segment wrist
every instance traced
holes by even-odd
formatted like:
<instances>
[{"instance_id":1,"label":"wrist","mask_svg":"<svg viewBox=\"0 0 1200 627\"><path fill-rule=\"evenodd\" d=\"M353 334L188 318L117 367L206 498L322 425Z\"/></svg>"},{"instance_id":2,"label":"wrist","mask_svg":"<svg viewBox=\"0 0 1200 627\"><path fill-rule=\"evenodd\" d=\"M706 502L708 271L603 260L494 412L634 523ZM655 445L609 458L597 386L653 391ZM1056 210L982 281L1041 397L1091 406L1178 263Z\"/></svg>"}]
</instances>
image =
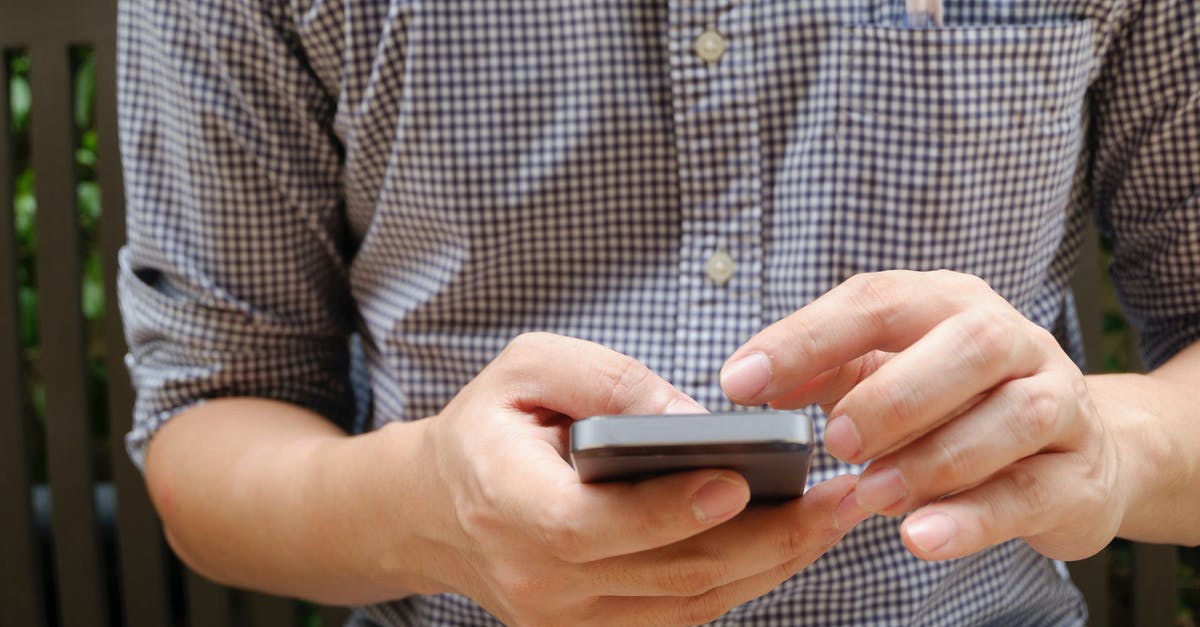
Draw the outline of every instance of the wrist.
<instances>
[{"instance_id":1,"label":"wrist","mask_svg":"<svg viewBox=\"0 0 1200 627\"><path fill-rule=\"evenodd\" d=\"M1197 477L1196 461L1185 452L1186 443L1177 436L1186 433L1178 419L1189 405L1186 392L1151 375L1135 374L1111 374L1088 376L1089 388L1096 407L1118 457L1116 484L1119 494L1113 494L1114 500L1124 506L1118 536L1139 541L1177 543L1190 541L1184 537L1194 525L1195 516L1200 514L1194 503Z\"/></svg>"},{"instance_id":2,"label":"wrist","mask_svg":"<svg viewBox=\"0 0 1200 627\"><path fill-rule=\"evenodd\" d=\"M431 481L435 480L423 441L428 421L391 423L375 431L326 444L309 466L311 502L326 504L325 516L334 520L335 535L323 539L322 544L343 567L339 573L328 573L349 596L348 604L363 604L395 599L416 593L427 594L448 591L443 571L447 566L438 537L437 503Z\"/></svg>"}]
</instances>

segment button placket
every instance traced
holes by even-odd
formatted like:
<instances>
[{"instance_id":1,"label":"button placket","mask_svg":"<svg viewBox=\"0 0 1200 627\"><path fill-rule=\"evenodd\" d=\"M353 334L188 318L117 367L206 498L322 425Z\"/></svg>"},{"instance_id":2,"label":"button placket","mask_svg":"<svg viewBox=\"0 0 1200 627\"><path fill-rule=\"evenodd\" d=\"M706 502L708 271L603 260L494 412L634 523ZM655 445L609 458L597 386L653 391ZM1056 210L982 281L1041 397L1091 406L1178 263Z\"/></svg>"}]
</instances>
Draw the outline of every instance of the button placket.
<instances>
[{"instance_id":1,"label":"button placket","mask_svg":"<svg viewBox=\"0 0 1200 627\"><path fill-rule=\"evenodd\" d=\"M690 3L672 2L669 23L669 51L680 195L680 285L672 382L712 410L729 406L716 381L723 360L762 325L762 201L758 98L757 94L753 3L725 0L700 0Z\"/></svg>"}]
</instances>

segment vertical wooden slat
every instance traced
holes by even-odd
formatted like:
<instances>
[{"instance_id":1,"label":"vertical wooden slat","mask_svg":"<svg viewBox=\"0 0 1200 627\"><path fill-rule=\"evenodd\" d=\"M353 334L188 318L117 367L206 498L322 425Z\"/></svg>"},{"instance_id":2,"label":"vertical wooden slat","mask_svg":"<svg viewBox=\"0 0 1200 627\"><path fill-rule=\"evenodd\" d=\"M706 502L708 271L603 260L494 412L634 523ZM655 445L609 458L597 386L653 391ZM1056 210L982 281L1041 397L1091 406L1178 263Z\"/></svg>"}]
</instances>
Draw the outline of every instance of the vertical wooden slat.
<instances>
[{"instance_id":1,"label":"vertical wooden slat","mask_svg":"<svg viewBox=\"0 0 1200 627\"><path fill-rule=\"evenodd\" d=\"M0 277L0 504L0 556L0 568L6 581L0 588L0 624L41 626L45 623L45 594L41 585L44 569L36 549L30 482L30 415L24 404L22 361L19 337L19 313L13 206L14 185L11 159L12 139L8 134L11 115L5 42L0 40L0 132Z\"/></svg>"},{"instance_id":2,"label":"vertical wooden slat","mask_svg":"<svg viewBox=\"0 0 1200 627\"><path fill-rule=\"evenodd\" d=\"M37 251L41 361L46 400L46 420L49 475L52 493L55 559L59 589L60 612L63 625L98 626L108 623L109 609L93 494L92 443L85 377L83 328L81 314L79 244L73 176L74 128L71 112L68 46L52 41L40 41L31 46L31 85L37 109L32 116L33 163L36 177L38 246Z\"/></svg>"},{"instance_id":3,"label":"vertical wooden slat","mask_svg":"<svg viewBox=\"0 0 1200 627\"><path fill-rule=\"evenodd\" d=\"M318 611L322 627L342 627L348 619L350 615L350 611L346 608L338 607L322 606Z\"/></svg>"},{"instance_id":4,"label":"vertical wooden slat","mask_svg":"<svg viewBox=\"0 0 1200 627\"><path fill-rule=\"evenodd\" d=\"M1084 239L1077 270L1073 278L1072 290L1078 314L1089 370L1096 373L1102 369L1103 349L1102 313L1103 304L1099 287L1104 284L1104 270L1100 252L1099 234L1095 226L1090 224L1084 234Z\"/></svg>"},{"instance_id":5,"label":"vertical wooden slat","mask_svg":"<svg viewBox=\"0 0 1200 627\"><path fill-rule=\"evenodd\" d=\"M107 375L109 416L111 421L112 473L117 492L117 528L124 616L127 627L156 627L168 624L171 608L166 567L168 559L159 522L148 497L141 476L125 454L124 437L131 427L133 397L123 359L125 344L116 294L117 254L125 239L123 182L121 178L117 132L116 85L115 21L115 6L108 38L95 41L94 51L96 64L96 127L98 138L98 154L96 171L102 194L101 245L103 252L105 292L105 366Z\"/></svg>"},{"instance_id":6,"label":"vertical wooden slat","mask_svg":"<svg viewBox=\"0 0 1200 627\"><path fill-rule=\"evenodd\" d=\"M186 575L188 617L189 627L230 627L233 623L232 600L230 591L226 588L218 585L189 570Z\"/></svg>"},{"instance_id":7,"label":"vertical wooden slat","mask_svg":"<svg viewBox=\"0 0 1200 627\"><path fill-rule=\"evenodd\" d=\"M1089 615L1088 626L1093 627L1109 627L1109 553L1107 549L1090 558L1067 564L1073 580L1086 599Z\"/></svg>"},{"instance_id":8,"label":"vertical wooden slat","mask_svg":"<svg viewBox=\"0 0 1200 627\"><path fill-rule=\"evenodd\" d=\"M1155 626L1159 625L1168 626L1175 625L1178 600L1177 567L1178 563L1177 547L1167 545L1155 545L1136 542L1133 546L1134 587L1133 593L1135 625Z\"/></svg>"},{"instance_id":9,"label":"vertical wooden slat","mask_svg":"<svg viewBox=\"0 0 1200 627\"><path fill-rule=\"evenodd\" d=\"M296 618L295 607L295 602L289 599L253 592L242 592L246 601L245 607L249 614L251 627L293 627Z\"/></svg>"}]
</instances>

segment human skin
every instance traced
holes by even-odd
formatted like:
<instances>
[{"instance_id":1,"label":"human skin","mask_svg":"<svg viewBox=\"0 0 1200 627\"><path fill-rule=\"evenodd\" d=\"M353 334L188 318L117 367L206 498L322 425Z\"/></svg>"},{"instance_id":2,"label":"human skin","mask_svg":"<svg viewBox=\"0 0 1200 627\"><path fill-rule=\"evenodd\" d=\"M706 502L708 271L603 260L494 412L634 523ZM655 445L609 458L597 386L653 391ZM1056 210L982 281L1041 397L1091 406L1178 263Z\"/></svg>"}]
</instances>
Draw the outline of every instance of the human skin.
<instances>
[{"instance_id":1,"label":"human skin","mask_svg":"<svg viewBox=\"0 0 1200 627\"><path fill-rule=\"evenodd\" d=\"M530 334L517 338L437 415L428 419L394 424L351 438L318 415L290 404L246 398L209 401L179 413L156 434L149 446L145 476L171 545L190 567L223 583L337 604L368 604L416 593L456 592L469 596L506 623L526 625L591 624L685 625L706 622L769 590L815 560L868 514L856 504L853 476L838 477L811 488L804 497L778 506L746 508L750 492L743 478L729 471L700 470L635 483L582 484L563 456L570 420L596 414L697 412L704 409L634 360L592 343L546 334Z\"/></svg>"},{"instance_id":2,"label":"human skin","mask_svg":"<svg viewBox=\"0 0 1200 627\"><path fill-rule=\"evenodd\" d=\"M1084 376L1048 332L1029 321L980 279L960 273L891 271L857 276L756 335L731 356L722 371L722 388L735 402L791 409L819 402L829 417L824 438L825 450L848 463L870 462L856 490L857 502L866 510L892 516L908 515L901 527L902 540L914 555L931 561L961 557L1018 537L1049 557L1073 561L1096 553L1115 536L1142 541L1194 545L1200 543L1200 386L1200 343L1193 344L1150 373Z\"/></svg>"}]
</instances>

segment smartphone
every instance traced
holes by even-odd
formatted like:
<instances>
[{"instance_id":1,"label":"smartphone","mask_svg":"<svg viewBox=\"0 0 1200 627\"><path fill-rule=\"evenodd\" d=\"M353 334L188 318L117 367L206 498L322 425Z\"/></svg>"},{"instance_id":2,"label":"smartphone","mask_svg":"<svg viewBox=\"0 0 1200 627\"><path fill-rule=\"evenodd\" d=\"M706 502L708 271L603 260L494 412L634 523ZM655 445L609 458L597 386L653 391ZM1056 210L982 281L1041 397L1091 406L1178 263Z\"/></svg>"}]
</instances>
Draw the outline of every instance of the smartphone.
<instances>
[{"instance_id":1,"label":"smartphone","mask_svg":"<svg viewBox=\"0 0 1200 627\"><path fill-rule=\"evenodd\" d=\"M583 482L632 481L668 473L707 468L727 468L742 474L749 482L752 499L758 501L779 501L801 496L804 492L813 446L813 424L808 416L799 412L766 411L673 415L610 415L590 417L575 422L570 429L570 460Z\"/></svg>"}]
</instances>

